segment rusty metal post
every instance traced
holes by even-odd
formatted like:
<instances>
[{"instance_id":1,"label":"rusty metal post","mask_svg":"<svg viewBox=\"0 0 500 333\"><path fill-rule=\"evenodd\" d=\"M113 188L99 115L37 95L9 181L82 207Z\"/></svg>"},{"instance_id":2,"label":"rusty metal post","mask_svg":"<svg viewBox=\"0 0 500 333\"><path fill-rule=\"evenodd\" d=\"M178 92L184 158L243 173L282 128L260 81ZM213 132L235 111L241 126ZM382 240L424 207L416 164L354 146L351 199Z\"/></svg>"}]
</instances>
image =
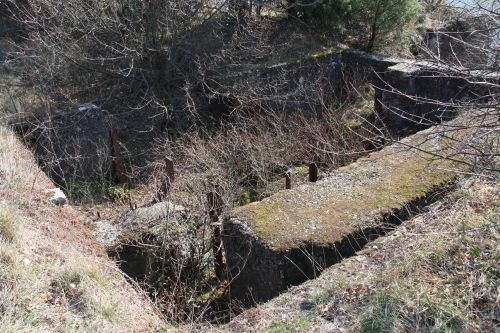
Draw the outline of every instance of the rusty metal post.
<instances>
[{"instance_id":1,"label":"rusty metal post","mask_svg":"<svg viewBox=\"0 0 500 333\"><path fill-rule=\"evenodd\" d=\"M134 208L136 205L135 206L132 200L131 194L129 192L128 194L128 201L130 209L131 211L132 209L132 211L136 209L137 208Z\"/></svg>"},{"instance_id":2,"label":"rusty metal post","mask_svg":"<svg viewBox=\"0 0 500 333\"><path fill-rule=\"evenodd\" d=\"M165 175L162 179L160 186L157 192L155 201L158 202L162 202L165 197L168 194L175 179L175 173L173 160L170 158L166 157L165 160Z\"/></svg>"},{"instance_id":3,"label":"rusty metal post","mask_svg":"<svg viewBox=\"0 0 500 333\"><path fill-rule=\"evenodd\" d=\"M226 268L223 251L222 245L221 228L221 223L219 223L219 217L222 213L223 207L223 202L222 198L219 193L215 192L210 192L206 194L209 207L209 215L212 227L213 235L212 242L212 246L215 259L215 272L216 276L220 281L224 281L224 273Z\"/></svg>"},{"instance_id":4,"label":"rusty metal post","mask_svg":"<svg viewBox=\"0 0 500 333\"><path fill-rule=\"evenodd\" d=\"M318 168L316 163L311 163L309 166L309 181L312 182L317 182L318 180Z\"/></svg>"},{"instance_id":5,"label":"rusty metal post","mask_svg":"<svg viewBox=\"0 0 500 333\"><path fill-rule=\"evenodd\" d=\"M175 179L175 175L174 164L172 159L167 157L166 159L165 157L165 164L166 178L165 180L166 186L168 189L169 190Z\"/></svg>"},{"instance_id":6,"label":"rusty metal post","mask_svg":"<svg viewBox=\"0 0 500 333\"><path fill-rule=\"evenodd\" d=\"M286 172L285 175L285 188L287 189L291 189L292 187L291 178L291 174L290 172Z\"/></svg>"},{"instance_id":7,"label":"rusty metal post","mask_svg":"<svg viewBox=\"0 0 500 333\"><path fill-rule=\"evenodd\" d=\"M112 162L112 169L116 182L120 184L124 184L128 183L128 178L125 172L125 169L120 154L120 147L117 132L115 128L112 128L110 131L111 154Z\"/></svg>"}]
</instances>

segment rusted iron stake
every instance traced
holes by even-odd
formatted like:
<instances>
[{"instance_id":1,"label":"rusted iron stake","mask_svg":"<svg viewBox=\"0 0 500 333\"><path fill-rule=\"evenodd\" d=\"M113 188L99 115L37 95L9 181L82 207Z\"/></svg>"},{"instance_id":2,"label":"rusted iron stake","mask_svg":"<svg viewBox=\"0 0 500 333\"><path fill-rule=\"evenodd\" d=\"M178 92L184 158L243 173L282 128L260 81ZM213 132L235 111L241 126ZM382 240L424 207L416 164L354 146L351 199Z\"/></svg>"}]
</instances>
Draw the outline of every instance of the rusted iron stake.
<instances>
[{"instance_id":1,"label":"rusted iron stake","mask_svg":"<svg viewBox=\"0 0 500 333\"><path fill-rule=\"evenodd\" d=\"M317 163L311 163L309 166L309 181L312 182L317 182L318 180L318 168L316 164Z\"/></svg>"},{"instance_id":2,"label":"rusted iron stake","mask_svg":"<svg viewBox=\"0 0 500 333\"><path fill-rule=\"evenodd\" d=\"M168 194L175 179L175 173L173 160L170 158L166 157L165 160L165 176L164 176L156 195L156 202L162 202L163 200Z\"/></svg>"},{"instance_id":3,"label":"rusted iron stake","mask_svg":"<svg viewBox=\"0 0 500 333\"><path fill-rule=\"evenodd\" d=\"M165 157L165 162L166 180L165 178L166 185L168 189L169 190L175 179L175 175L174 164L172 159L167 157L166 159Z\"/></svg>"},{"instance_id":4,"label":"rusted iron stake","mask_svg":"<svg viewBox=\"0 0 500 333\"><path fill-rule=\"evenodd\" d=\"M125 172L125 169L120 154L120 147L117 132L115 128L110 129L111 154L112 162L112 169L116 182L120 184L124 184L128 183L128 178Z\"/></svg>"},{"instance_id":5,"label":"rusted iron stake","mask_svg":"<svg viewBox=\"0 0 500 333\"><path fill-rule=\"evenodd\" d=\"M134 205L132 201L131 195L132 194L128 193L128 201L130 209L130 210L134 210Z\"/></svg>"},{"instance_id":6,"label":"rusted iron stake","mask_svg":"<svg viewBox=\"0 0 500 333\"><path fill-rule=\"evenodd\" d=\"M291 174L290 172L286 172L285 175L285 188L287 189L291 189L292 187L291 178Z\"/></svg>"},{"instance_id":7,"label":"rusted iron stake","mask_svg":"<svg viewBox=\"0 0 500 333\"><path fill-rule=\"evenodd\" d=\"M223 209L223 202L222 198L219 193L215 192L210 192L206 194L209 207L209 215L212 227L213 236L212 241L212 246L215 259L215 272L216 276L220 281L224 281L224 273L226 268L222 246L221 225L218 221Z\"/></svg>"}]
</instances>

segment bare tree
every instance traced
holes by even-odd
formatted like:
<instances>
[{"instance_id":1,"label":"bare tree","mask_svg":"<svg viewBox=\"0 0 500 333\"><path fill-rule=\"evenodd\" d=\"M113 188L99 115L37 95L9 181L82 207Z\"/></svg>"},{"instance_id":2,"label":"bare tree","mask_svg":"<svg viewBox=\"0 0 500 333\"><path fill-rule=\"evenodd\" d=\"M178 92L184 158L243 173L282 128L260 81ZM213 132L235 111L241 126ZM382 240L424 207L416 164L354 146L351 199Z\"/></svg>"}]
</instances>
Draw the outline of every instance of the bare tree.
<instances>
[{"instance_id":1,"label":"bare tree","mask_svg":"<svg viewBox=\"0 0 500 333\"><path fill-rule=\"evenodd\" d=\"M453 15L438 30L429 32L420 47L420 56L426 61L422 64L427 76L433 77L436 81L445 83L451 80L460 81L464 87L463 95L447 100L411 95L398 91L402 96L419 104L431 105L434 110L444 113L460 115L455 121L442 124L444 130L439 134L456 143L458 148L451 151L425 151L434 158L446 158L468 166L473 173L497 177L500 170L499 161L500 104L500 65L499 61L500 7L496 1L478 1L464 8L455 8L451 11ZM414 121L427 123L429 125L435 124L433 120L416 118ZM400 110L391 110L400 116L405 118L405 113Z\"/></svg>"},{"instance_id":2,"label":"bare tree","mask_svg":"<svg viewBox=\"0 0 500 333\"><path fill-rule=\"evenodd\" d=\"M110 110L118 109L139 110L146 108L155 108L160 112L164 111L171 112L189 106L190 92L198 78L196 61L210 53L209 49L216 49L220 30L207 24L221 9L204 0L167 1L163 0L139 1L76 1L30 0L22 3L9 0L14 17L29 31L25 43L19 45L18 60L23 63L25 77L49 94L56 102L72 104L79 100L91 101Z\"/></svg>"}]
</instances>

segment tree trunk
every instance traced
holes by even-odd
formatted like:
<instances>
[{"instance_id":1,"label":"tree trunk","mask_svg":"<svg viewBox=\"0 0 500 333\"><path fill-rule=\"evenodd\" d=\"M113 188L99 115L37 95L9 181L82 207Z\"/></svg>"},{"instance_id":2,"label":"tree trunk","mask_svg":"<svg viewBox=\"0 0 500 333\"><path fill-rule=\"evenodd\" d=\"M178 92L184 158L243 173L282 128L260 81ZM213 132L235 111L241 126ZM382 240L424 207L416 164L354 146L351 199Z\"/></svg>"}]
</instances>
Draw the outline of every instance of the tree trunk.
<instances>
[{"instance_id":1,"label":"tree trunk","mask_svg":"<svg viewBox=\"0 0 500 333\"><path fill-rule=\"evenodd\" d=\"M375 43L377 35L377 25L375 21L372 25L371 29L371 33L368 45L367 46L367 51L372 52L375 46Z\"/></svg>"}]
</instances>

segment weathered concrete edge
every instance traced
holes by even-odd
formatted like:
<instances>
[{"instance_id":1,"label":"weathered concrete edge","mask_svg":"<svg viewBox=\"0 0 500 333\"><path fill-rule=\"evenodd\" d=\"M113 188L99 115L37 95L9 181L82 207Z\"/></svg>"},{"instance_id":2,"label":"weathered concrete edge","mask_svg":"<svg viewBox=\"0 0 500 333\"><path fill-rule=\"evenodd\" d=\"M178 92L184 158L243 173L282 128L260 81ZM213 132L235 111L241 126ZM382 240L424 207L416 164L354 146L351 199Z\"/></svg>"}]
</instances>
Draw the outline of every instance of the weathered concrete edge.
<instances>
[{"instance_id":1,"label":"weathered concrete edge","mask_svg":"<svg viewBox=\"0 0 500 333\"><path fill-rule=\"evenodd\" d=\"M185 207L169 202L160 202L158 203L145 205L135 209L128 209L118 216L113 221L107 220L96 221L95 225L94 234L100 243L104 245L108 253L113 253L118 252L121 246L133 243L141 238L145 235L157 233L163 227L165 222L179 218L181 214L185 211Z\"/></svg>"},{"instance_id":2,"label":"weathered concrete edge","mask_svg":"<svg viewBox=\"0 0 500 333\"><path fill-rule=\"evenodd\" d=\"M310 243L304 243L297 247L285 250L274 249L262 242L256 232L242 219L235 216L228 216L224 222L224 244L231 283L231 297L238 299L248 304L265 301L277 296L291 286L297 285L309 279L315 278L322 270L351 256L361 249L371 240L384 234L419 210L423 206L439 200L452 187L455 176L451 175L429 189L425 195L413 199L405 204L402 208L394 209L375 220L365 228L358 229L345 236L342 240L329 245L325 245Z\"/></svg>"}]
</instances>

